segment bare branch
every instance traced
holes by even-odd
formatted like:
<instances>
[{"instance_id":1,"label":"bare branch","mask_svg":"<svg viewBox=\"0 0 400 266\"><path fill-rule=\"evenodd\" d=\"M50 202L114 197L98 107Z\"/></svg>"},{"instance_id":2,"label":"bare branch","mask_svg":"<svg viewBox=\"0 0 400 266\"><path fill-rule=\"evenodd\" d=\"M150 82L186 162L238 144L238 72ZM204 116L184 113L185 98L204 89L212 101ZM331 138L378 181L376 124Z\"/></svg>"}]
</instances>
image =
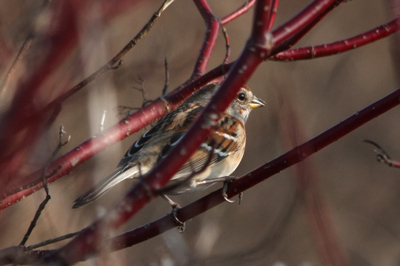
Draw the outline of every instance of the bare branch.
<instances>
[{"instance_id":1,"label":"bare branch","mask_svg":"<svg viewBox=\"0 0 400 266\"><path fill-rule=\"evenodd\" d=\"M348 39L342 40L328 44L286 50L270 58L272 60L281 60L288 61L309 59L322 57L326 56L333 55L351 50L365 45L388 36L398 31L400 27L400 19L397 18L384 25L378 27L369 31Z\"/></svg>"}]
</instances>

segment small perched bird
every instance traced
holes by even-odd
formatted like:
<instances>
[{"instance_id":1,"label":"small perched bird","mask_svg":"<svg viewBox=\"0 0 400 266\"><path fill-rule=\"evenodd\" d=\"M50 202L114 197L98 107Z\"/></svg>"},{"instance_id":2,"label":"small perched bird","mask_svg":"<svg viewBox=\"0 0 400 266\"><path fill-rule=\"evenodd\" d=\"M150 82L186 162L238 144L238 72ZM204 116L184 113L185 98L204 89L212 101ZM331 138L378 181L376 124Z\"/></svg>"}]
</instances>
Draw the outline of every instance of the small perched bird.
<instances>
[{"instance_id":1,"label":"small perched bird","mask_svg":"<svg viewBox=\"0 0 400 266\"><path fill-rule=\"evenodd\" d=\"M222 116L212 133L201 145L190 158L173 177L168 184L172 189L168 190L166 194L180 194L204 189L219 181L223 181L237 168L244 154L246 137L245 124L252 109L264 106L265 102L255 96L248 86L242 86L235 99ZM213 83L202 88L190 97L179 107L162 118L155 126L145 133L130 148L117 166L117 170L111 174L90 190L75 200L73 208L81 207L93 201L105 193L114 186L123 181L130 178L139 178L147 172L166 156L171 148L176 145L185 134L207 104L211 99L219 85L218 83ZM198 173L191 178L191 174Z\"/></svg>"}]
</instances>

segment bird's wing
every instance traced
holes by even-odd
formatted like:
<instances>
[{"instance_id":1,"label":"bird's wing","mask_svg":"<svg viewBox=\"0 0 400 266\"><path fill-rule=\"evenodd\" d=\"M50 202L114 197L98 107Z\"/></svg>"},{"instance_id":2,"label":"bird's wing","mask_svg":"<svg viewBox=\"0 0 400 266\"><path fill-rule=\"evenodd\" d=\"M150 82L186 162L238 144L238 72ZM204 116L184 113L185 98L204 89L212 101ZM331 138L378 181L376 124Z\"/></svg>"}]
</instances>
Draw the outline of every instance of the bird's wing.
<instances>
[{"instance_id":1,"label":"bird's wing","mask_svg":"<svg viewBox=\"0 0 400 266\"><path fill-rule=\"evenodd\" d=\"M162 120L158 123L148 131L141 136L127 151L119 163L117 167L123 167L130 163L136 159L136 155L142 150L144 146L152 140L154 135L156 135L163 126L163 122Z\"/></svg>"},{"instance_id":2,"label":"bird's wing","mask_svg":"<svg viewBox=\"0 0 400 266\"><path fill-rule=\"evenodd\" d=\"M174 144L174 140L178 139L182 136L182 132L186 132L192 123L198 116L208 101L211 95L210 92L215 90L216 84L210 84L200 90L186 100L181 106L169 113L161 119L158 122L155 126L145 133L130 147L119 163L117 167L129 167L130 164L135 164L138 159L150 155L149 150L152 150L151 155L155 152L154 146L160 147L162 150L171 140ZM199 98L204 100L199 102Z\"/></svg>"}]
</instances>

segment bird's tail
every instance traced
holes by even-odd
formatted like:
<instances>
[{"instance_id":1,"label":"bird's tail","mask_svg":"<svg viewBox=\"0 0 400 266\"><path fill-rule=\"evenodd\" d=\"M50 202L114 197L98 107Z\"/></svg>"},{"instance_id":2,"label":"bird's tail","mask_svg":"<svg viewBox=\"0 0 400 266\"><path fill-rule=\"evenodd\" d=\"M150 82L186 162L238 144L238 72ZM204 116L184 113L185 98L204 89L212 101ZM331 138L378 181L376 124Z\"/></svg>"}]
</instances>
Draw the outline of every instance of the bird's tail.
<instances>
[{"instance_id":1,"label":"bird's tail","mask_svg":"<svg viewBox=\"0 0 400 266\"><path fill-rule=\"evenodd\" d=\"M110 189L119 183L126 179L134 177L137 172L136 167L131 168L126 170L124 169L120 169L116 171L102 180L101 182L97 184L84 194L75 200L72 208L78 208L83 206L95 200L104 194Z\"/></svg>"}]
</instances>

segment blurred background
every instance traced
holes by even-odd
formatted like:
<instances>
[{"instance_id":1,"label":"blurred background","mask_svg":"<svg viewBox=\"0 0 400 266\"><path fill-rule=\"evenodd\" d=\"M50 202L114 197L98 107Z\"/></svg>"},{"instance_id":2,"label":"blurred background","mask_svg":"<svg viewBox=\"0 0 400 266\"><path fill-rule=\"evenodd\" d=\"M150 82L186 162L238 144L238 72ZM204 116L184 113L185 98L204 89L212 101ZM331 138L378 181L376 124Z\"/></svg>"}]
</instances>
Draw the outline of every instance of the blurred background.
<instances>
[{"instance_id":1,"label":"blurred background","mask_svg":"<svg viewBox=\"0 0 400 266\"><path fill-rule=\"evenodd\" d=\"M283 265L325 265L318 251L318 246L306 206L298 190L299 178L313 178L309 186L320 194L319 202L350 265L400 265L400 170L376 162L373 146L362 142L367 139L377 142L394 158L400 159L399 109L395 108L365 125L307 159L304 163L283 171L244 193L244 200L241 205L225 203L189 221L183 234L174 230L127 249L84 262L77 265ZM257 70L248 83L258 97L266 100L266 107L253 111L247 124L247 146L244 158L234 175L241 176L287 151L300 143L317 135L398 88L399 57L395 35L346 53L318 59L293 62L264 62ZM70 143L61 150L60 156L99 132L101 117L105 109L107 113L104 127L108 128L123 118L118 106L140 107L143 102L142 93L135 88L144 87L149 100L160 97L164 83L164 58L168 60L170 92L190 78L205 34L205 25L193 1L176 1L162 15L159 21L139 44L123 58L123 65L116 70L107 72L65 102L58 118L46 132L21 171L28 174L42 166L48 159L58 143L58 128L62 124L71 137ZM55 95L66 85L73 86L111 59L145 24L163 1L133 1L119 9L117 0L109 7L114 13L106 18L102 17L100 1L88 1L83 14L84 23L79 29L79 46L46 83ZM126 150L142 134L144 130L102 152L50 186L51 199L27 244L32 244L82 229L123 196L130 185L129 181L113 189L95 203L79 209L71 209L73 201L97 182L113 171ZM299 47L328 43L357 35L394 19L394 2L376 0L362 1L358 0L345 3L336 8L295 46ZM0 7L0 80L3 80L25 38L48 22L42 1L1 0ZM0 212L0 249L20 243L38 206L45 196L43 190ZM226 25L231 44L231 62L238 57L250 33L253 10ZM18 81L40 61L45 44L35 39L2 98L3 106L7 104ZM170 206L161 199L155 199L118 232L123 232L148 223L170 212ZM286 21L305 7L309 2L302 0L295 1L281 0L274 28ZM217 16L223 17L242 5L243 1L213 1L208 1ZM220 34L208 70L222 63L225 53L225 42ZM206 191L172 198L183 206L215 190L215 186ZM66 243L62 242L44 248L56 248ZM302 177L297 176L302 169L308 169Z\"/></svg>"}]
</instances>

